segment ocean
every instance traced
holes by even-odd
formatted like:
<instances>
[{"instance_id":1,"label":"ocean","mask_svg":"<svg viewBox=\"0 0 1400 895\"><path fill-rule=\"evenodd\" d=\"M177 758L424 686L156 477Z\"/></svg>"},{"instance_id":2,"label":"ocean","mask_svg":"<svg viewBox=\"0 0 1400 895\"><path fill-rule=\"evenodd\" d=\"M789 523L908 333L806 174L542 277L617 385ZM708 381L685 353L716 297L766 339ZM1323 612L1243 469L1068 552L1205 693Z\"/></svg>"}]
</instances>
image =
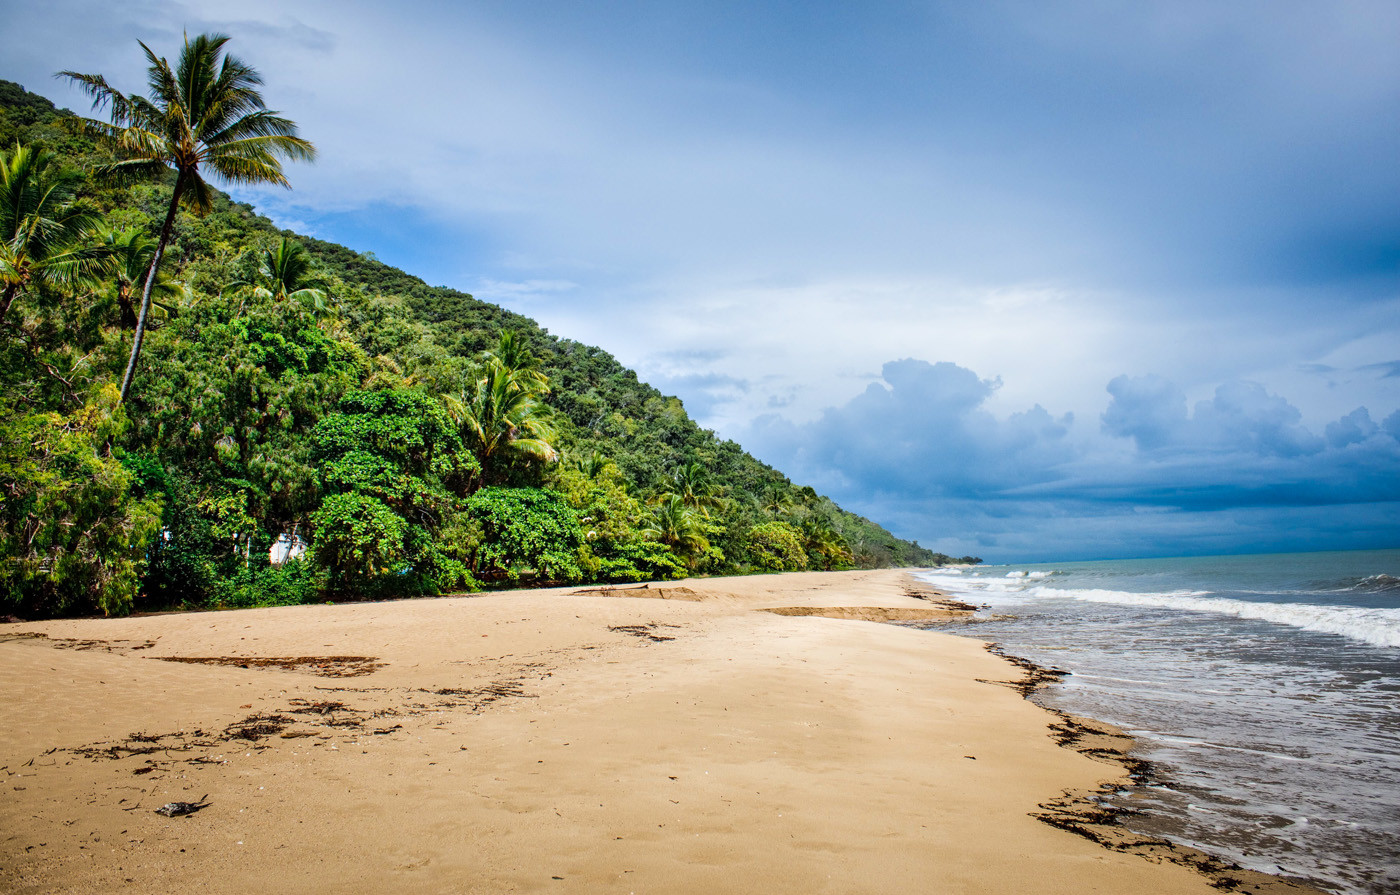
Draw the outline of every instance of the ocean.
<instances>
[{"instance_id":1,"label":"ocean","mask_svg":"<svg viewBox=\"0 0 1400 895\"><path fill-rule=\"evenodd\" d=\"M1126 825L1227 857L1248 868L1305 879L1320 888L1343 893L1400 893L1400 550L1364 551L985 566L918 573L937 588L984 607L972 621L936 627L999 643L1006 652L1071 673L1033 697L1046 706L1115 723L1138 738L1140 755L1154 765L1157 777L1151 785L1124 790L1113 798L1134 811Z\"/></svg>"}]
</instances>

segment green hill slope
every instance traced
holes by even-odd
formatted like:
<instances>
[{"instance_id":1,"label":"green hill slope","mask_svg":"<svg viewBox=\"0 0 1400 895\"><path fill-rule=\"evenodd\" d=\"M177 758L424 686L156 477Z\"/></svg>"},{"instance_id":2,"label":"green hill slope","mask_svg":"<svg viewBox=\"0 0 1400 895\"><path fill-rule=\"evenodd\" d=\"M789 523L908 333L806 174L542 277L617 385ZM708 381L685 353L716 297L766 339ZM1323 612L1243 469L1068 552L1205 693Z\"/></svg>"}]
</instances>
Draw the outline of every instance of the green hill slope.
<instances>
[{"instance_id":1,"label":"green hill slope","mask_svg":"<svg viewBox=\"0 0 1400 895\"><path fill-rule=\"evenodd\" d=\"M421 280L348 248L279 230L249 207L217 193L213 212L201 218L180 212L152 325L129 400L119 407L113 397L130 342L143 265L124 275L114 261L87 283L21 290L2 330L4 550L0 581L16 610L33 613L175 605L244 605L339 597L409 595L498 583L615 580L788 569L928 565L949 561L802 487L691 420L679 400L656 391L602 350L551 335L529 318ZM0 80L0 147L39 143L75 170L89 167L103 156L49 101ZM155 238L170 191L169 181L116 185L86 179L79 200L103 216L109 248ZM500 454L476 438L463 413L505 352L538 406L512 427ZM263 268L300 246L313 264L300 292L279 293ZM270 565L268 547L278 540L308 552L289 563ZM529 455L531 431L545 447Z\"/></svg>"}]
</instances>

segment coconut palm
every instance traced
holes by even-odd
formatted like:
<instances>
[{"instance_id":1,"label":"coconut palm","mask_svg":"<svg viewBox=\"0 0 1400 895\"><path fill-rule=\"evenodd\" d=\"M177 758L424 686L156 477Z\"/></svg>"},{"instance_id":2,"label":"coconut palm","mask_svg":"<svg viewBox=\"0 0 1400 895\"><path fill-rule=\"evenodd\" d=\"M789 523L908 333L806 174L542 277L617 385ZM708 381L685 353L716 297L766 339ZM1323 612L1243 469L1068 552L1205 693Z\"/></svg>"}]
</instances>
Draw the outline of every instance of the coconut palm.
<instances>
[{"instance_id":1,"label":"coconut palm","mask_svg":"<svg viewBox=\"0 0 1400 895\"><path fill-rule=\"evenodd\" d=\"M254 295L280 303L290 300L300 303L315 313L322 313L329 309L325 283L316 277L311 257L303 246L284 237L275 248L259 253L257 271L251 279L232 284L247 289Z\"/></svg>"},{"instance_id":2,"label":"coconut palm","mask_svg":"<svg viewBox=\"0 0 1400 895\"><path fill-rule=\"evenodd\" d=\"M501 363L493 361L486 364L481 376L473 382L458 396L444 396L443 401L450 415L456 423L463 441L480 463L484 480L490 484L498 478L501 467L513 459L524 458L552 462L559 456L552 444L555 434L548 420L548 408Z\"/></svg>"},{"instance_id":3,"label":"coconut palm","mask_svg":"<svg viewBox=\"0 0 1400 895\"><path fill-rule=\"evenodd\" d=\"M777 518L791 511L794 507L794 502L789 489L781 485L771 484L764 489L759 498L759 507L761 511L773 517Z\"/></svg>"},{"instance_id":4,"label":"coconut palm","mask_svg":"<svg viewBox=\"0 0 1400 895\"><path fill-rule=\"evenodd\" d=\"M572 458L568 466L577 470L590 480L596 479L605 473L609 467L615 467L613 461L595 449L589 454Z\"/></svg>"},{"instance_id":5,"label":"coconut palm","mask_svg":"<svg viewBox=\"0 0 1400 895\"><path fill-rule=\"evenodd\" d=\"M839 566L849 565L853 560L852 553L844 538L836 528L829 517L821 513L813 513L802 521L800 528L803 538L803 546L809 557L823 569L829 569Z\"/></svg>"},{"instance_id":6,"label":"coconut palm","mask_svg":"<svg viewBox=\"0 0 1400 895\"><path fill-rule=\"evenodd\" d=\"M213 192L204 175L209 172L230 184L245 185L271 183L289 187L280 159L313 160L314 146L298 136L295 123L268 109L258 89L262 77L241 60L223 53L228 36L210 33L186 40L175 68L140 42L148 61L149 96L124 94L109 85L102 75L62 71L92 98L94 110L110 109L110 122L84 118L84 125L120 158L97 168L98 173L113 176L149 176L173 167L177 177L145 282L132 348L120 391L122 401L128 396L141 348L156 275L173 230L176 214L182 204L200 216L213 210Z\"/></svg>"},{"instance_id":7,"label":"coconut palm","mask_svg":"<svg viewBox=\"0 0 1400 895\"><path fill-rule=\"evenodd\" d=\"M17 143L13 152L0 154L0 325L4 320L15 298L24 290L46 286L72 285L90 275L103 259L103 252L88 241L101 216L73 201L84 176L77 171L58 169L50 152Z\"/></svg>"}]
</instances>

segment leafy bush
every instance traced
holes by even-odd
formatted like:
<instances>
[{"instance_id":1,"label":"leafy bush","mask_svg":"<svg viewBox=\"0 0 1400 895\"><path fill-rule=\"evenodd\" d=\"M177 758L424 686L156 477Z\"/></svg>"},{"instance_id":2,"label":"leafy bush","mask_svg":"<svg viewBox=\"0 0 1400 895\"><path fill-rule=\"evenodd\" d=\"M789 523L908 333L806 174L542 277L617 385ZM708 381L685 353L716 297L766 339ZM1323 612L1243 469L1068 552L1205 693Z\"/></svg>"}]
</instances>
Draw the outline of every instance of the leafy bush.
<instances>
[{"instance_id":1,"label":"leafy bush","mask_svg":"<svg viewBox=\"0 0 1400 895\"><path fill-rule=\"evenodd\" d=\"M748 552L750 560L756 568L771 571L795 571L807 568L807 558L800 533L786 522L777 521L762 523L750 529L748 540Z\"/></svg>"},{"instance_id":2,"label":"leafy bush","mask_svg":"<svg viewBox=\"0 0 1400 895\"><path fill-rule=\"evenodd\" d=\"M68 414L56 412L12 415L9 407L0 407L0 489L0 590L11 607L32 615L97 610L107 615L126 614L131 608L145 563L146 545L159 528L160 502L131 494L137 477L105 448L121 430L123 420L114 386L107 385L89 403Z\"/></svg>"},{"instance_id":3,"label":"leafy bush","mask_svg":"<svg viewBox=\"0 0 1400 895\"><path fill-rule=\"evenodd\" d=\"M531 488L487 488L471 496L466 503L467 516L481 528L482 542L474 558L478 577L491 580L531 577L545 581L574 581L584 577L579 562L579 549L584 537L577 516L558 492Z\"/></svg>"}]
</instances>

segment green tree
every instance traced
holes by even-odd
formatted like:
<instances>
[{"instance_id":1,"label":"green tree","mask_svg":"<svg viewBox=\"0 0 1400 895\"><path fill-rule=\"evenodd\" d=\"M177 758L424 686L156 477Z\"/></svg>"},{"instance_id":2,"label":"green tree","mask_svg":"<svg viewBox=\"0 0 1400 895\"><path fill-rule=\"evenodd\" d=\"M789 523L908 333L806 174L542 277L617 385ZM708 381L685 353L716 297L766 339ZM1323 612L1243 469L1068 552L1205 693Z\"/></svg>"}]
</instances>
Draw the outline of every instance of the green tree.
<instances>
[{"instance_id":1,"label":"green tree","mask_svg":"<svg viewBox=\"0 0 1400 895\"><path fill-rule=\"evenodd\" d=\"M138 290L142 288L156 249L156 242L138 230L110 230L102 234L101 245L107 256L105 280L107 296L117 304L119 325L124 329L134 329L137 324L136 298ZM167 317L173 317L177 312L175 301L182 293L181 287L170 279L164 271L159 271L151 291L153 308L158 309Z\"/></svg>"},{"instance_id":2,"label":"green tree","mask_svg":"<svg viewBox=\"0 0 1400 895\"><path fill-rule=\"evenodd\" d=\"M549 392L549 382L541 367L538 359L529 349L520 334L513 330L506 330L501 334L497 346L484 354L484 358L488 363L496 363L507 371L513 378L519 387L536 394L544 394Z\"/></svg>"},{"instance_id":3,"label":"green tree","mask_svg":"<svg viewBox=\"0 0 1400 895\"><path fill-rule=\"evenodd\" d=\"M652 509L651 519L644 533L665 545L679 555L693 560L703 556L710 547L699 514L685 503L680 495L672 493L663 496Z\"/></svg>"},{"instance_id":4,"label":"green tree","mask_svg":"<svg viewBox=\"0 0 1400 895\"><path fill-rule=\"evenodd\" d=\"M786 522L770 521L755 526L749 531L748 550L751 561L758 568L770 571L795 571L807 568L807 558L800 533Z\"/></svg>"},{"instance_id":5,"label":"green tree","mask_svg":"<svg viewBox=\"0 0 1400 895\"><path fill-rule=\"evenodd\" d=\"M83 179L81 172L58 168L53 154L17 143L12 153L0 154L0 324L4 323L14 299L24 290L52 285L69 286L91 272L103 253L88 241L101 217L74 200Z\"/></svg>"},{"instance_id":6,"label":"green tree","mask_svg":"<svg viewBox=\"0 0 1400 895\"><path fill-rule=\"evenodd\" d=\"M762 492L759 497L759 507L762 512L772 517L780 517L793 510L795 504L789 489L782 485L770 484Z\"/></svg>"},{"instance_id":7,"label":"green tree","mask_svg":"<svg viewBox=\"0 0 1400 895\"><path fill-rule=\"evenodd\" d=\"M800 528L803 541L803 547L809 559L809 565L825 570L848 568L853 561L853 556L849 547L826 515L820 512L814 512L802 521Z\"/></svg>"},{"instance_id":8,"label":"green tree","mask_svg":"<svg viewBox=\"0 0 1400 895\"><path fill-rule=\"evenodd\" d=\"M676 495L680 497L685 505L708 517L709 509L721 506L721 488L714 484L706 466L697 460L678 466L672 474Z\"/></svg>"},{"instance_id":9,"label":"green tree","mask_svg":"<svg viewBox=\"0 0 1400 895\"><path fill-rule=\"evenodd\" d=\"M486 485L499 484L510 462L521 460L553 463L559 456L553 445L555 432L549 421L549 411L540 399L544 387L536 376L507 366L499 357L490 357L477 378L458 396L444 396L443 400L458 428L463 441L478 459Z\"/></svg>"},{"instance_id":10,"label":"green tree","mask_svg":"<svg viewBox=\"0 0 1400 895\"><path fill-rule=\"evenodd\" d=\"M326 285L317 275L311 258L303 246L283 237L276 247L260 253L255 274L251 279L232 285L246 289L256 296L277 302L296 301L314 313L323 313L329 309Z\"/></svg>"},{"instance_id":11,"label":"green tree","mask_svg":"<svg viewBox=\"0 0 1400 895\"><path fill-rule=\"evenodd\" d=\"M478 469L475 459L463 447L452 424L439 404L421 392L404 389L350 392L341 401L337 410L321 420L313 435L326 498L311 517L314 555L328 569L332 586L345 595L372 594L391 586L398 594L431 592L474 584L459 556L458 532L451 532L444 546L444 529L451 529L460 510L460 499Z\"/></svg>"},{"instance_id":12,"label":"green tree","mask_svg":"<svg viewBox=\"0 0 1400 895\"><path fill-rule=\"evenodd\" d=\"M148 64L149 97L124 94L109 85L103 76L66 71L59 73L75 82L93 98L94 109L110 108L110 123L85 118L86 127L119 156L119 160L99 167L99 174L118 176L154 175L173 167L176 179L143 290L132 349L119 393L123 402L129 393L141 348L157 272L174 227L176 214L182 203L201 216L213 209L213 192L204 175L207 171L232 184L289 184L282 171L281 158L313 160L314 146L298 136L295 123L268 109L258 89L262 77L244 62L222 52L228 36L208 33L186 41L175 69L141 42Z\"/></svg>"},{"instance_id":13,"label":"green tree","mask_svg":"<svg viewBox=\"0 0 1400 895\"><path fill-rule=\"evenodd\" d=\"M95 393L92 401L72 413L11 413L8 407L0 417L0 588L11 607L34 615L97 609L109 615L126 613L131 607L145 560L146 546L160 524L160 506L156 501L136 499L131 493L135 477L105 448L123 425L115 388L109 385Z\"/></svg>"},{"instance_id":14,"label":"green tree","mask_svg":"<svg viewBox=\"0 0 1400 895\"><path fill-rule=\"evenodd\" d=\"M481 542L475 557L475 570L479 578L495 580L530 578L546 581L571 581L581 579L583 572L578 562L583 536L577 515L558 492L533 488L493 488L480 490L467 500L466 513L481 530Z\"/></svg>"}]
</instances>

